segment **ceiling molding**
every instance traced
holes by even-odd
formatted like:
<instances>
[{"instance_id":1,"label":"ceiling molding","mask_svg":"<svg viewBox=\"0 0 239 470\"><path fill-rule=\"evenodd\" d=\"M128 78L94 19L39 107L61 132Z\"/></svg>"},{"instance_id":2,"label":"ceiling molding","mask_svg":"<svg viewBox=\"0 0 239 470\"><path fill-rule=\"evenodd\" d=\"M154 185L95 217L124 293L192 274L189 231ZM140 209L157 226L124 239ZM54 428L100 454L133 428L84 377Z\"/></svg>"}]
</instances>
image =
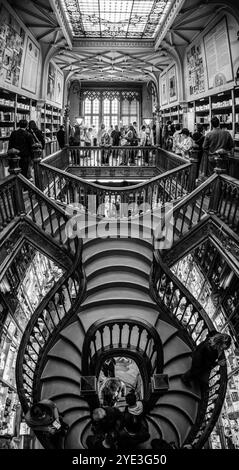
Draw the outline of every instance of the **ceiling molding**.
<instances>
[{"instance_id":1,"label":"ceiling molding","mask_svg":"<svg viewBox=\"0 0 239 470\"><path fill-rule=\"evenodd\" d=\"M59 24L62 29L63 34L69 47L72 48L72 37L69 26L64 14L59 0L49 0L50 4L51 5L53 9Z\"/></svg>"},{"instance_id":2,"label":"ceiling molding","mask_svg":"<svg viewBox=\"0 0 239 470\"><path fill-rule=\"evenodd\" d=\"M186 0L175 0L175 1L165 20L165 21L160 29L160 30L156 37L155 42L155 50L157 50L168 31L171 27L174 21L183 5L185 1Z\"/></svg>"}]
</instances>

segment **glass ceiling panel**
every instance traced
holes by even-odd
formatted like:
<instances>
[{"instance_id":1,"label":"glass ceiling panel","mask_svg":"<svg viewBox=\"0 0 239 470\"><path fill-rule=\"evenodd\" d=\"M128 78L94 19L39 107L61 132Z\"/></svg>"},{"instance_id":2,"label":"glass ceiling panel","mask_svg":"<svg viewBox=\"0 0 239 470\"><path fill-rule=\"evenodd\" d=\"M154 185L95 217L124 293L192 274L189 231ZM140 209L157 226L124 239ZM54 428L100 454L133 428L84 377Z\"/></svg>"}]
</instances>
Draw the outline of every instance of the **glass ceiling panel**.
<instances>
[{"instance_id":1,"label":"glass ceiling panel","mask_svg":"<svg viewBox=\"0 0 239 470\"><path fill-rule=\"evenodd\" d=\"M174 0L60 0L74 38L81 37L123 38L154 38L166 15Z\"/></svg>"}]
</instances>

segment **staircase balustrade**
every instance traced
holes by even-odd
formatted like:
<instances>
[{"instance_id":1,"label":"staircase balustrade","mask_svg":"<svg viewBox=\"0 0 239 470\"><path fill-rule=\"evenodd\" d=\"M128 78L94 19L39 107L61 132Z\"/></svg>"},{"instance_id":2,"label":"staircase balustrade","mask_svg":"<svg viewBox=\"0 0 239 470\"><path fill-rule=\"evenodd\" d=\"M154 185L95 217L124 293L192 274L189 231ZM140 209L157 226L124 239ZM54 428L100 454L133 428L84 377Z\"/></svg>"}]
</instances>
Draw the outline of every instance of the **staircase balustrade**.
<instances>
[{"instance_id":1,"label":"staircase balustrade","mask_svg":"<svg viewBox=\"0 0 239 470\"><path fill-rule=\"evenodd\" d=\"M159 207L167 202L174 201L184 196L187 192L187 183L189 174L190 162L180 167L153 178L149 181L128 187L109 187L88 182L84 179L60 170L55 169L43 162L41 165L44 180L48 182L45 192L49 197L67 205L73 203L77 203L82 205L86 211L94 215L101 215L114 218L123 217L129 218L128 207L130 205L131 215L136 215Z\"/></svg>"},{"instance_id":2,"label":"staircase balustrade","mask_svg":"<svg viewBox=\"0 0 239 470\"><path fill-rule=\"evenodd\" d=\"M19 217L21 213L21 209L18 204L16 199L17 187L17 178L14 176L10 176L0 183L0 232L12 221L17 217Z\"/></svg>"},{"instance_id":3,"label":"staircase balustrade","mask_svg":"<svg viewBox=\"0 0 239 470\"><path fill-rule=\"evenodd\" d=\"M218 182L218 189L217 198L212 209L214 209L216 215L228 225L234 232L239 233L239 181L236 179L226 175L220 175Z\"/></svg>"},{"instance_id":4,"label":"staircase balustrade","mask_svg":"<svg viewBox=\"0 0 239 470\"><path fill-rule=\"evenodd\" d=\"M191 339L193 347L205 340L210 331L215 329L214 325L200 304L188 291L180 281L175 277L171 271L162 261L158 252L155 252L154 263L152 274L152 284L153 286L152 293L155 299L159 304L163 303L172 316ZM201 448L208 438L217 421L219 415L225 398L227 383L227 370L226 366L217 366L211 372L210 376L208 393L204 393L196 421L187 438L185 443L193 443L193 447L197 448Z\"/></svg>"},{"instance_id":5,"label":"staircase balustrade","mask_svg":"<svg viewBox=\"0 0 239 470\"><path fill-rule=\"evenodd\" d=\"M19 396L24 413L25 413L34 401L35 397L35 393L34 384L37 378L39 362L48 345L52 343L64 325L75 312L78 306L84 292L84 280L81 269L81 263L82 241L78 245L75 262L70 272L63 275L43 300L35 311L30 320L25 331L20 344L16 367L16 380Z\"/></svg>"},{"instance_id":6,"label":"staircase balustrade","mask_svg":"<svg viewBox=\"0 0 239 470\"><path fill-rule=\"evenodd\" d=\"M149 387L150 379L153 374L162 373L163 365L163 350L161 340L156 330L146 321L142 322L138 320L128 319L115 319L102 322L96 322L87 331L83 347L82 356L82 367L83 375L98 375L102 364L102 358L107 358L105 357L111 355L132 356L138 363L144 385L144 396L150 397L150 391ZM137 342L134 341L137 336Z\"/></svg>"}]
</instances>

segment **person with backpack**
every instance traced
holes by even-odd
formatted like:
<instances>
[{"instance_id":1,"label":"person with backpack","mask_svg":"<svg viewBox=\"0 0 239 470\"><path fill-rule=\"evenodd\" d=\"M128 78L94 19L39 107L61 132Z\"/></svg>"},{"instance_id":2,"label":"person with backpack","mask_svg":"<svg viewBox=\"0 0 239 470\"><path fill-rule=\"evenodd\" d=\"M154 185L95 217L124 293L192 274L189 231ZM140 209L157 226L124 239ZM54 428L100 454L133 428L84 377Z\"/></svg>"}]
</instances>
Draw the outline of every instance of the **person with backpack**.
<instances>
[{"instance_id":1,"label":"person with backpack","mask_svg":"<svg viewBox=\"0 0 239 470\"><path fill-rule=\"evenodd\" d=\"M56 405L52 400L44 399L39 402L34 404L33 404L26 414L25 419L27 424L33 431L38 433L47 440L49 447L56 448L62 448L62 441L69 427L63 420L62 416L60 414Z\"/></svg>"},{"instance_id":2,"label":"person with backpack","mask_svg":"<svg viewBox=\"0 0 239 470\"><path fill-rule=\"evenodd\" d=\"M33 146L35 142L33 137L31 133L27 131L28 122L25 120L20 120L18 124L18 129L13 131L10 136L9 140L8 151L10 157L12 152L13 154L13 149L17 149L19 152L20 159L19 163L22 173L24 177L30 180L31 179L30 166L31 161L33 157Z\"/></svg>"}]
</instances>

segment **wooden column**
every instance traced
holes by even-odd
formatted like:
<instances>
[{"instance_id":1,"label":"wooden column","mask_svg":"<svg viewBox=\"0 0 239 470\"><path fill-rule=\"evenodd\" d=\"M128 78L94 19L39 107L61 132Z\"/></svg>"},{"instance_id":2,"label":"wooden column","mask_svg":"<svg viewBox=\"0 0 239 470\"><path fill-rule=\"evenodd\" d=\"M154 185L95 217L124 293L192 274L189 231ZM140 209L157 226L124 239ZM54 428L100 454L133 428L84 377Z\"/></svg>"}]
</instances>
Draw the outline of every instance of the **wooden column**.
<instances>
[{"instance_id":1,"label":"wooden column","mask_svg":"<svg viewBox=\"0 0 239 470\"><path fill-rule=\"evenodd\" d=\"M43 182L42 173L40 165L40 163L42 159L42 147L40 143L35 143L33 146L33 155L34 155L33 159L34 175L35 179L35 183L36 187L43 191Z\"/></svg>"}]
</instances>

